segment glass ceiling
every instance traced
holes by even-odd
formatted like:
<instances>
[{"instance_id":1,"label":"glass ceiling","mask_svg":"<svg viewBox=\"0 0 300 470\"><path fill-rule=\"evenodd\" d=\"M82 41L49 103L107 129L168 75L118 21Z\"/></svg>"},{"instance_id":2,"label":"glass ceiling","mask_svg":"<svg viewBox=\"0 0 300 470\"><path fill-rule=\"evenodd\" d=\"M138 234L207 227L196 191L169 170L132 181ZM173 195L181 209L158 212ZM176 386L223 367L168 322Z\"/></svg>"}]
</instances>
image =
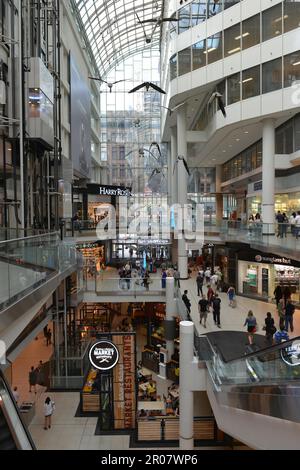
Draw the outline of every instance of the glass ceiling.
<instances>
[{"instance_id":1,"label":"glass ceiling","mask_svg":"<svg viewBox=\"0 0 300 470\"><path fill-rule=\"evenodd\" d=\"M143 25L139 24L136 13L140 20L156 19L162 17L163 0L73 0L82 22L99 70L101 75L106 75L116 63L118 63L123 59L132 54L147 48L158 46L160 38L160 26L155 27L155 23L147 23ZM149 38L153 35L151 43L146 44L146 37Z\"/></svg>"}]
</instances>

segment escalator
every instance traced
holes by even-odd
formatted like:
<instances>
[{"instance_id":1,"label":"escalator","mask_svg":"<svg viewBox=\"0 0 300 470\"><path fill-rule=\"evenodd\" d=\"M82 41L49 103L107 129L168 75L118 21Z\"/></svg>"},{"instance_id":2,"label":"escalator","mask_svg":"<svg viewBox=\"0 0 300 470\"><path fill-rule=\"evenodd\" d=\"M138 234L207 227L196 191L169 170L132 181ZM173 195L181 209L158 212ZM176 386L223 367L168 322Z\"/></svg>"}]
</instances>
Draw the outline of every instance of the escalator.
<instances>
[{"instance_id":1,"label":"escalator","mask_svg":"<svg viewBox=\"0 0 300 470\"><path fill-rule=\"evenodd\" d=\"M5 450L34 450L35 448L34 444L25 424L23 422L20 413L11 393L10 389L0 369L0 451Z\"/></svg>"},{"instance_id":2,"label":"escalator","mask_svg":"<svg viewBox=\"0 0 300 470\"><path fill-rule=\"evenodd\" d=\"M261 449L300 449L300 336L289 341L252 352L247 352L237 358L226 361L220 352L206 338L205 361L208 369L207 380L207 393L219 428L231 436L240 440L252 448Z\"/></svg>"}]
</instances>

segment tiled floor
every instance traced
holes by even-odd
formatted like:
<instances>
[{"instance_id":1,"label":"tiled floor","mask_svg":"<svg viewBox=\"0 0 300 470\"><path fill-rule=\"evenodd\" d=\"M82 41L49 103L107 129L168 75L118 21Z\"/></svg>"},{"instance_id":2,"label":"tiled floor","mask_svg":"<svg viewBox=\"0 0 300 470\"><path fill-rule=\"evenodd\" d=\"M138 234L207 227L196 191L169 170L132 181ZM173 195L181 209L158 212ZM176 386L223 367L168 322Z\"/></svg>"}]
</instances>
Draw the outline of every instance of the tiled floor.
<instances>
[{"instance_id":1,"label":"tiled floor","mask_svg":"<svg viewBox=\"0 0 300 470\"><path fill-rule=\"evenodd\" d=\"M36 415L30 427L32 435L38 449L59 449L120 450L129 448L129 436L94 436L97 418L74 418L79 402L79 392L65 393L50 393L51 398L55 401L56 407L53 417L53 424L51 429L46 431L43 428L43 404L46 396L43 391L37 396ZM237 301L237 308L233 309L229 307L226 294L222 293L220 296L222 301L221 322L223 330L247 331L243 326L248 310L252 309L257 318L261 330L264 323L264 319L267 311L271 311L277 320L275 305L239 297ZM40 359L46 361L50 354L50 348L46 348L42 334L38 340L31 343L14 364L14 370L15 384L20 388L21 400L28 400L27 372L31 365L37 365ZM182 290L186 288L192 303L192 317L200 333L218 330L213 321L212 314L209 314L206 330L200 326L197 306L199 299L197 295L195 277L195 273L193 278L187 281L182 281ZM295 314L295 330L293 336L300 335L300 314L298 310ZM160 379L157 379L159 392L163 394L168 384L161 383ZM146 338L138 338L138 350L145 344Z\"/></svg>"}]
</instances>

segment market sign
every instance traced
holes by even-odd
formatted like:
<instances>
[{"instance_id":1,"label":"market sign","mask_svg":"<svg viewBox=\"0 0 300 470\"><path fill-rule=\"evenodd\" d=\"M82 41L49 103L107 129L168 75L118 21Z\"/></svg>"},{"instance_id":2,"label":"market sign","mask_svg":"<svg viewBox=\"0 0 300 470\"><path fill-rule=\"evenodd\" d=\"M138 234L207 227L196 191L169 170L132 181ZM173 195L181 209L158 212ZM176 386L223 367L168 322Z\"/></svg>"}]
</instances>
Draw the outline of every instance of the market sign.
<instances>
[{"instance_id":1,"label":"market sign","mask_svg":"<svg viewBox=\"0 0 300 470\"><path fill-rule=\"evenodd\" d=\"M299 366L300 364L300 342L299 340L295 340L287 347L282 349L281 351L281 355L282 359L287 365L292 367Z\"/></svg>"},{"instance_id":2,"label":"market sign","mask_svg":"<svg viewBox=\"0 0 300 470\"><path fill-rule=\"evenodd\" d=\"M117 348L113 343L109 341L104 340L93 344L89 352L89 359L92 366L99 370L106 371L111 369L115 367L119 360L119 352Z\"/></svg>"},{"instance_id":3,"label":"market sign","mask_svg":"<svg viewBox=\"0 0 300 470\"><path fill-rule=\"evenodd\" d=\"M271 253L265 253L258 251L250 250L246 250L242 249L241 251L237 249L236 254L239 261L243 261L261 263L269 264L274 265L279 265L295 267L300 268L300 262L296 260L282 256L275 255Z\"/></svg>"}]
</instances>

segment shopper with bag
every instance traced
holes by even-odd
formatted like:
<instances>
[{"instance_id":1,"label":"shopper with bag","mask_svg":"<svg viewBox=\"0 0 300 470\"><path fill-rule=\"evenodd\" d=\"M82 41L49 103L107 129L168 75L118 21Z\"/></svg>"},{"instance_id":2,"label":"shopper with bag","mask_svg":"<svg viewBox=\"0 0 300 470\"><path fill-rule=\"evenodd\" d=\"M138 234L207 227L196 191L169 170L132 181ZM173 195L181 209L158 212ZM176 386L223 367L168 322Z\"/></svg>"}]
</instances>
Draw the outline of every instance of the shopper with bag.
<instances>
[{"instance_id":1,"label":"shopper with bag","mask_svg":"<svg viewBox=\"0 0 300 470\"><path fill-rule=\"evenodd\" d=\"M50 397L47 397L44 404L44 413L45 419L44 430L50 429L51 427L51 418L53 413L55 409L55 404L51 399Z\"/></svg>"},{"instance_id":2,"label":"shopper with bag","mask_svg":"<svg viewBox=\"0 0 300 470\"><path fill-rule=\"evenodd\" d=\"M255 317L252 311L250 310L244 324L244 326L247 326L249 344L252 345L254 341L254 334L257 330L257 322Z\"/></svg>"},{"instance_id":3,"label":"shopper with bag","mask_svg":"<svg viewBox=\"0 0 300 470\"><path fill-rule=\"evenodd\" d=\"M273 338L273 336L276 332L277 330L275 326L275 322L270 312L267 312L267 316L265 319L265 325L263 328L263 329L266 333L266 339L271 342L272 342Z\"/></svg>"}]
</instances>

